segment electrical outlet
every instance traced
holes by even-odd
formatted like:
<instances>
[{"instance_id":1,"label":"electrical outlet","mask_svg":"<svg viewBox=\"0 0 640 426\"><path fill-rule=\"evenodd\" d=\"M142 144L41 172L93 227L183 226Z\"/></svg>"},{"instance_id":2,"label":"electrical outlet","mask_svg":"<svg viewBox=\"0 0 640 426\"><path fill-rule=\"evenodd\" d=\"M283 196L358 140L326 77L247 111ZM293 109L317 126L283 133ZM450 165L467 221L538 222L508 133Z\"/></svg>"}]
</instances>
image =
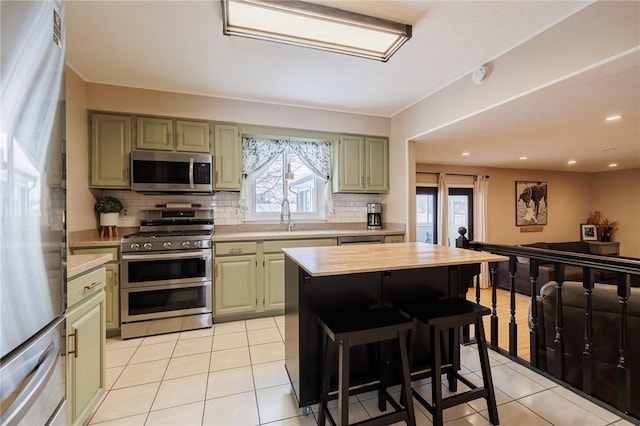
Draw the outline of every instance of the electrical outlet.
<instances>
[{"instance_id":1,"label":"electrical outlet","mask_svg":"<svg viewBox=\"0 0 640 426\"><path fill-rule=\"evenodd\" d=\"M125 217L123 216L128 216L128 209L124 208L122 211L122 216Z\"/></svg>"},{"instance_id":2,"label":"electrical outlet","mask_svg":"<svg viewBox=\"0 0 640 426\"><path fill-rule=\"evenodd\" d=\"M240 214L240 209L238 208L234 208L233 212L235 217L240 217L241 213Z\"/></svg>"}]
</instances>

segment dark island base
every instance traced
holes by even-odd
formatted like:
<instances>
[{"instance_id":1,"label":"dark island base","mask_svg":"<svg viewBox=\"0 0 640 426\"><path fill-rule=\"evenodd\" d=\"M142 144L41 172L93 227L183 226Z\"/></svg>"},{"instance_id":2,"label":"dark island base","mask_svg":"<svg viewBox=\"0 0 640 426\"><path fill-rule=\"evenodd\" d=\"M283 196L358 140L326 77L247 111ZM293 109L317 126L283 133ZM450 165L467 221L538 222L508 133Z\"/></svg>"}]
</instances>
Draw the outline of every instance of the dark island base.
<instances>
[{"instance_id":1,"label":"dark island base","mask_svg":"<svg viewBox=\"0 0 640 426\"><path fill-rule=\"evenodd\" d=\"M401 305L403 302L446 297L464 296L473 278L480 270L479 264L444 267L437 267L316 277L310 277L293 261L285 256L285 365L300 407L307 406L319 402L320 388L320 371L322 352L322 341L317 319L319 313ZM376 345L365 345L352 349L351 362L352 385L365 384L375 380L379 363ZM416 373L428 368L429 348L429 337L427 327L418 327L415 356L412 365L412 372ZM385 361L385 365L394 366L400 357L385 344L381 355ZM447 355L448 361L459 367L459 352ZM399 378L391 376L391 368L385 373L389 383L399 383ZM337 361L336 360L333 387L337 389Z\"/></svg>"}]
</instances>

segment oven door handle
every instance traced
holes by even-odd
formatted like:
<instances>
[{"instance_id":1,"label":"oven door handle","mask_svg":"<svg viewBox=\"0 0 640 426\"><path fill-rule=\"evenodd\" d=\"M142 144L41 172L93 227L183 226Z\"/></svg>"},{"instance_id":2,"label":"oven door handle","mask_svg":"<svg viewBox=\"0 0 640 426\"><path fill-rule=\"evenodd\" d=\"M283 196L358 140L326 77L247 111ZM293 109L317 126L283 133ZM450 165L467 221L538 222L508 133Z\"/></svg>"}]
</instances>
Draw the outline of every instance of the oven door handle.
<instances>
[{"instance_id":1,"label":"oven door handle","mask_svg":"<svg viewBox=\"0 0 640 426\"><path fill-rule=\"evenodd\" d=\"M154 254L123 254L122 259L125 260L144 260L148 261L162 259L175 259L194 258L198 258L206 260L211 257L211 253L208 251L202 251L198 252L177 252Z\"/></svg>"},{"instance_id":2,"label":"oven door handle","mask_svg":"<svg viewBox=\"0 0 640 426\"><path fill-rule=\"evenodd\" d=\"M192 156L189 161L189 180L190 188L194 189L194 159Z\"/></svg>"}]
</instances>

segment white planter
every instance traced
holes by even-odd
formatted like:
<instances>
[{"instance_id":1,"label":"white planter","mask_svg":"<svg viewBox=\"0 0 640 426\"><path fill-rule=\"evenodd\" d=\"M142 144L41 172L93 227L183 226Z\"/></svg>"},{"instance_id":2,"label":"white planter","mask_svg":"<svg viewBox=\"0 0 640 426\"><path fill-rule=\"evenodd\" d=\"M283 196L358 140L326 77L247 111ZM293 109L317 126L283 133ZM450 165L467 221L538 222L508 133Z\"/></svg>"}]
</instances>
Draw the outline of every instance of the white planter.
<instances>
[{"instance_id":1,"label":"white planter","mask_svg":"<svg viewBox=\"0 0 640 426\"><path fill-rule=\"evenodd\" d=\"M100 226L117 226L119 218L119 214L120 213L116 212L114 213L100 213Z\"/></svg>"}]
</instances>

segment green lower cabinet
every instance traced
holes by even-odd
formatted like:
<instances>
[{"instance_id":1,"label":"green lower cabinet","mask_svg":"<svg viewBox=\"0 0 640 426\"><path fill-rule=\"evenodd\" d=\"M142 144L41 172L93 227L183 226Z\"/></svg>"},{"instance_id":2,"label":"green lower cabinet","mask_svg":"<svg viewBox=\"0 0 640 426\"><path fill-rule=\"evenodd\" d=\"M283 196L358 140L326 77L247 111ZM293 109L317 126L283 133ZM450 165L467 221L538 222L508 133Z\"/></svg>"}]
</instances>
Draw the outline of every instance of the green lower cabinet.
<instances>
[{"instance_id":1,"label":"green lower cabinet","mask_svg":"<svg viewBox=\"0 0 640 426\"><path fill-rule=\"evenodd\" d=\"M264 267L264 312L275 311L282 311L284 308L285 297L284 292L284 254L265 254L263 263Z\"/></svg>"},{"instance_id":2,"label":"green lower cabinet","mask_svg":"<svg viewBox=\"0 0 640 426\"><path fill-rule=\"evenodd\" d=\"M214 318L247 313L252 313L256 311L257 307L256 282L256 255L238 255L236 256L230 256L216 257L214 261Z\"/></svg>"},{"instance_id":3,"label":"green lower cabinet","mask_svg":"<svg viewBox=\"0 0 640 426\"><path fill-rule=\"evenodd\" d=\"M106 388L105 337L105 294L102 290L89 298L73 307L66 313L67 327L66 336L67 340L66 375L68 418L71 425L81 425L86 423L103 394Z\"/></svg>"},{"instance_id":4,"label":"green lower cabinet","mask_svg":"<svg viewBox=\"0 0 640 426\"><path fill-rule=\"evenodd\" d=\"M404 242L404 236L402 235L386 235L384 238L384 243L400 243Z\"/></svg>"},{"instance_id":5,"label":"green lower cabinet","mask_svg":"<svg viewBox=\"0 0 640 426\"><path fill-rule=\"evenodd\" d=\"M323 238L325 239L297 240L242 241L214 243L214 321L229 321L271 315L280 315L284 313L285 295L285 281L284 254L281 250L285 247L327 246L336 245L336 238Z\"/></svg>"},{"instance_id":6,"label":"green lower cabinet","mask_svg":"<svg viewBox=\"0 0 640 426\"><path fill-rule=\"evenodd\" d=\"M110 262L105 264L106 270L105 295L106 297L106 329L107 331L120 329L120 302L119 279L119 268L120 264L116 262Z\"/></svg>"},{"instance_id":7,"label":"green lower cabinet","mask_svg":"<svg viewBox=\"0 0 640 426\"><path fill-rule=\"evenodd\" d=\"M106 303L106 329L109 336L115 335L119 335L120 327L120 307L119 272L120 268L119 255L119 249L116 247L98 247L94 248L71 248L72 255L112 253L113 260L103 265L106 269L105 291Z\"/></svg>"}]
</instances>

